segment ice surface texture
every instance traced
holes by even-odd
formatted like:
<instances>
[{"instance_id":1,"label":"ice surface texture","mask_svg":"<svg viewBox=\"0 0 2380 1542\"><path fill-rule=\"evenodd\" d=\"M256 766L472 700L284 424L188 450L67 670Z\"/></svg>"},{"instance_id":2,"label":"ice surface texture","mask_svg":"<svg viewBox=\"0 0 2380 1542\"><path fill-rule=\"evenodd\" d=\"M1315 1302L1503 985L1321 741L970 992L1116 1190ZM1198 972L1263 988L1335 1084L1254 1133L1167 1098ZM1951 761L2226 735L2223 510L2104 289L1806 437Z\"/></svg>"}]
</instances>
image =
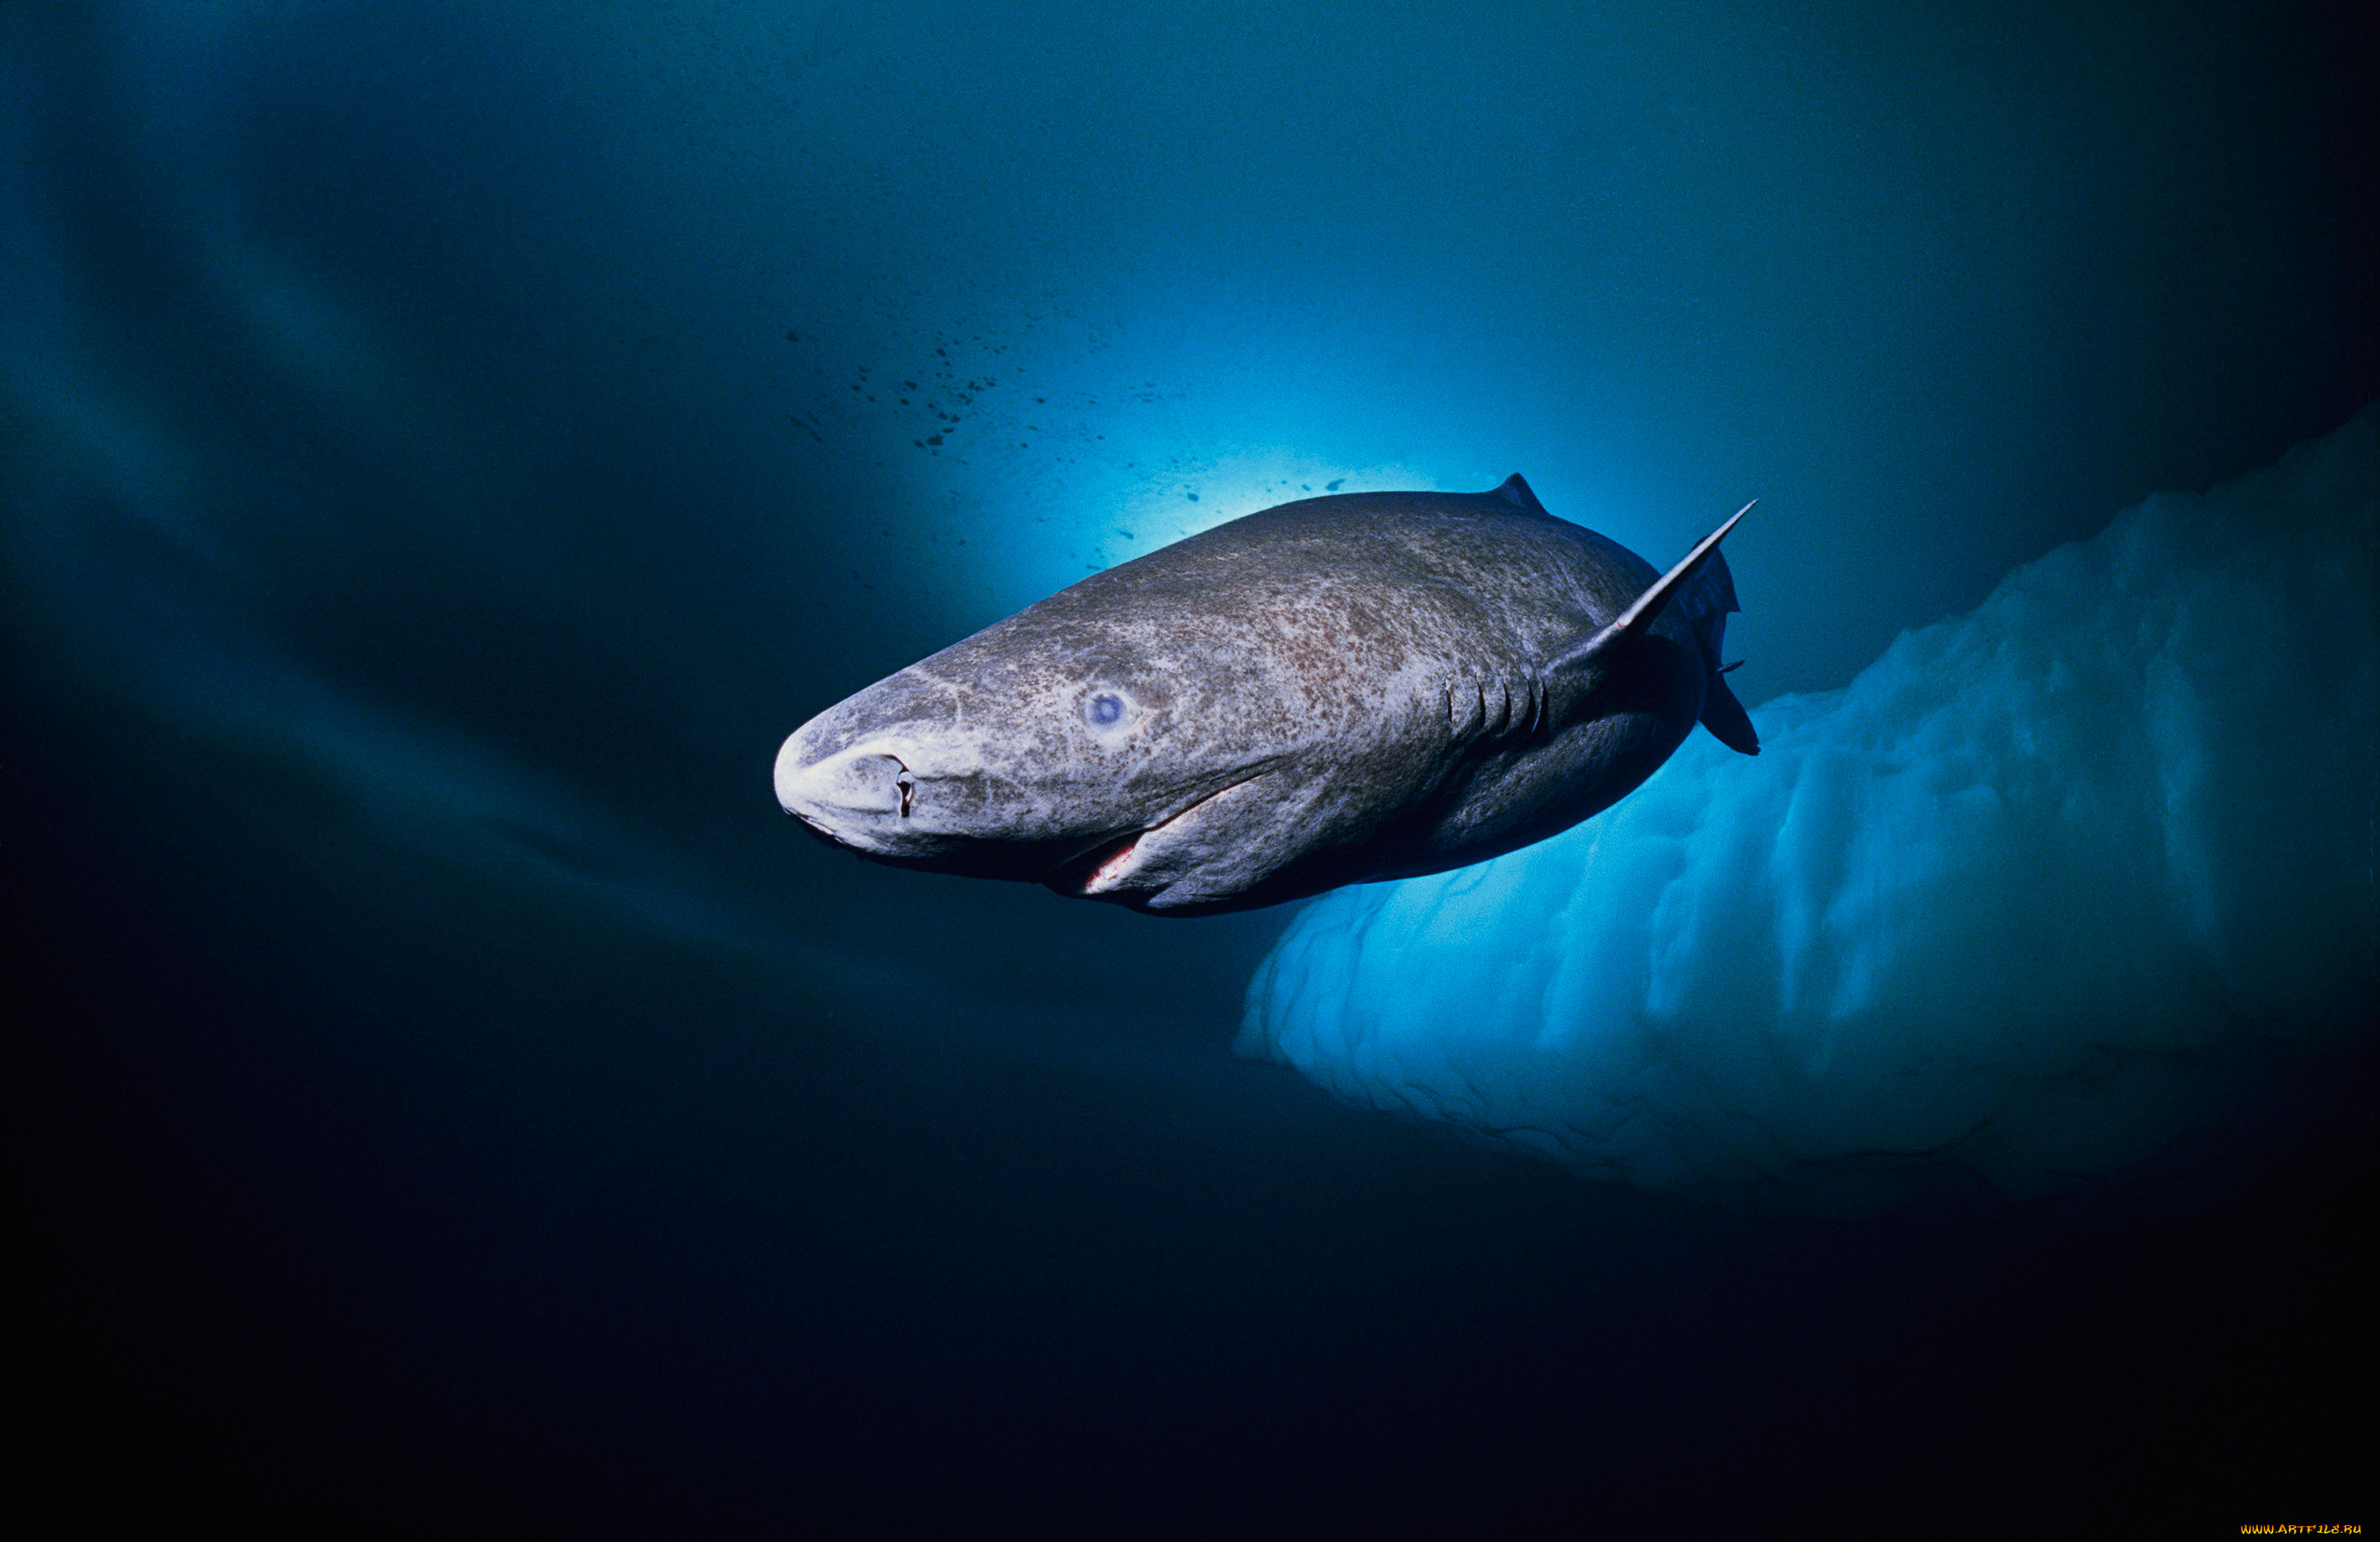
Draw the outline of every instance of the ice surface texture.
<instances>
[{"instance_id":1,"label":"ice surface texture","mask_svg":"<svg viewBox=\"0 0 2380 1542\"><path fill-rule=\"evenodd\" d=\"M2380 994L2374 827L2380 824L2379 405L2271 468L2203 496L2159 495L2009 575L1974 613L1905 634L1844 690L1775 700L1754 712L1765 753L1750 762L1698 734L1631 799L1564 836L1471 869L1331 893L1303 910L1252 982L1238 1048L1285 1061L1345 1099L1444 1120L1623 1184L1788 1212L1872 1209L1953 1164L2014 1197L2091 1185L2237 1117L2275 1078L2368 1033ZM1860 604L1859 574L1844 573L1839 603Z\"/></svg>"}]
</instances>

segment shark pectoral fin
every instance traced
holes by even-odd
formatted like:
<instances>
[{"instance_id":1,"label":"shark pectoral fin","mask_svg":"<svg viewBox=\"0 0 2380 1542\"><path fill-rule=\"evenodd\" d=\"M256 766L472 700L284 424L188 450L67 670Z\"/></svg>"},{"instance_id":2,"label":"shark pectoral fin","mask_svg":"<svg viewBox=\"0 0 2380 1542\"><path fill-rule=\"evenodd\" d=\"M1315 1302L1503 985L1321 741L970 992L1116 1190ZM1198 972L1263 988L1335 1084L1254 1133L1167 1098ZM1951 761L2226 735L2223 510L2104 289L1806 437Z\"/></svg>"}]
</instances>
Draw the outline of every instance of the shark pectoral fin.
<instances>
[{"instance_id":1,"label":"shark pectoral fin","mask_svg":"<svg viewBox=\"0 0 2380 1542\"><path fill-rule=\"evenodd\" d=\"M1587 694L1587 686L1620 647L1645 635L1670 604L1712 558L1721 541L1757 502L1755 498L1694 547L1688 554L1640 595L1620 616L1581 643L1551 661L1546 670L1550 697L1563 705L1555 715L1558 719Z\"/></svg>"},{"instance_id":2,"label":"shark pectoral fin","mask_svg":"<svg viewBox=\"0 0 2380 1542\"><path fill-rule=\"evenodd\" d=\"M1706 680L1704 705L1700 717L1701 723L1727 747L1746 755L1758 755L1760 747L1756 732L1744 707L1734 694L1721 673L1714 672Z\"/></svg>"}]
</instances>

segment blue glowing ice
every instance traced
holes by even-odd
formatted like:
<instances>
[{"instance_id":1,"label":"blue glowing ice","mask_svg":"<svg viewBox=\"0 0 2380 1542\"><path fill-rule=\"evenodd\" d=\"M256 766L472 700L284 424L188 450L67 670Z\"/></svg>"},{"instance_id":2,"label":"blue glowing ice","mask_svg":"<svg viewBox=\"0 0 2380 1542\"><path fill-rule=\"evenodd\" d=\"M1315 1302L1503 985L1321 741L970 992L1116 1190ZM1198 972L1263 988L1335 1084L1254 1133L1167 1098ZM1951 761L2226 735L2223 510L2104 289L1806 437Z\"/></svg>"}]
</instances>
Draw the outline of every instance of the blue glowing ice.
<instances>
[{"instance_id":1,"label":"blue glowing ice","mask_svg":"<svg viewBox=\"0 0 2380 1542\"><path fill-rule=\"evenodd\" d=\"M1956 1163L2011 1196L2056 1192L2116 1174L2232 1115L2268 1077L2368 1031L2380 994L2374 827L2380 827L2380 405L2268 469L2202 497L2159 495L2009 575L1974 613L1906 634L1844 690L1775 700L1755 713L1765 752L1750 763L1698 734L1633 797L1565 836L1468 870L1329 894L1301 914L1252 982L1239 1049L1281 1060L1354 1102L1416 1113L1646 1191L1699 1193L1769 1210L1858 1210L1893 1202L1920 1175Z\"/></svg>"}]
</instances>

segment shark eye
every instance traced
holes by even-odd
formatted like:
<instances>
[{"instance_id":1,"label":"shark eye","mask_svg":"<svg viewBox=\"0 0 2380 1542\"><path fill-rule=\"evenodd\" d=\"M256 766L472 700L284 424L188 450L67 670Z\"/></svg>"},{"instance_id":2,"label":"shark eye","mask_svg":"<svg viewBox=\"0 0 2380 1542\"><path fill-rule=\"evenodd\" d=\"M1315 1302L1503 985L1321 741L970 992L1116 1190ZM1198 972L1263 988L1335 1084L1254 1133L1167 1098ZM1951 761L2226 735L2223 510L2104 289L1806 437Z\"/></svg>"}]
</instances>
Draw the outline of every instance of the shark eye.
<instances>
[{"instance_id":1,"label":"shark eye","mask_svg":"<svg viewBox=\"0 0 2380 1542\"><path fill-rule=\"evenodd\" d=\"M1125 714L1125 705L1121 697L1112 692L1099 692L1090 697L1084 705L1083 715L1086 722L1095 728L1112 727L1122 719Z\"/></svg>"}]
</instances>

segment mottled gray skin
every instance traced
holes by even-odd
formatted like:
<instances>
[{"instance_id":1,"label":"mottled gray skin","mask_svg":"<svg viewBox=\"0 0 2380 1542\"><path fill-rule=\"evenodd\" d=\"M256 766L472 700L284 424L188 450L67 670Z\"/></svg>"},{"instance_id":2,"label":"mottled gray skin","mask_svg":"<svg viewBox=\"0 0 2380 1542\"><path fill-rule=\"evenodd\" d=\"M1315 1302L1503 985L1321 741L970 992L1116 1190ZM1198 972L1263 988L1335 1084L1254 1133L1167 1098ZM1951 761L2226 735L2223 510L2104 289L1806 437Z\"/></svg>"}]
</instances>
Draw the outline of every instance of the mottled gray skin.
<instances>
[{"instance_id":1,"label":"mottled gray skin","mask_svg":"<svg viewBox=\"0 0 2380 1542\"><path fill-rule=\"evenodd\" d=\"M1178 916L1264 906L1357 881L1409 876L1467 864L1545 838L1611 805L1659 768L1699 718L1747 754L1756 749L1750 724L1717 671L1732 585L1715 548L1640 633L1586 647L1660 575L1607 538L1544 514L1518 477L1488 494L1367 494L1308 499L1257 512L1091 577L874 685L813 718L787 740L774 769L779 801L818 834L887 863L1043 882L1061 891Z\"/></svg>"}]
</instances>

